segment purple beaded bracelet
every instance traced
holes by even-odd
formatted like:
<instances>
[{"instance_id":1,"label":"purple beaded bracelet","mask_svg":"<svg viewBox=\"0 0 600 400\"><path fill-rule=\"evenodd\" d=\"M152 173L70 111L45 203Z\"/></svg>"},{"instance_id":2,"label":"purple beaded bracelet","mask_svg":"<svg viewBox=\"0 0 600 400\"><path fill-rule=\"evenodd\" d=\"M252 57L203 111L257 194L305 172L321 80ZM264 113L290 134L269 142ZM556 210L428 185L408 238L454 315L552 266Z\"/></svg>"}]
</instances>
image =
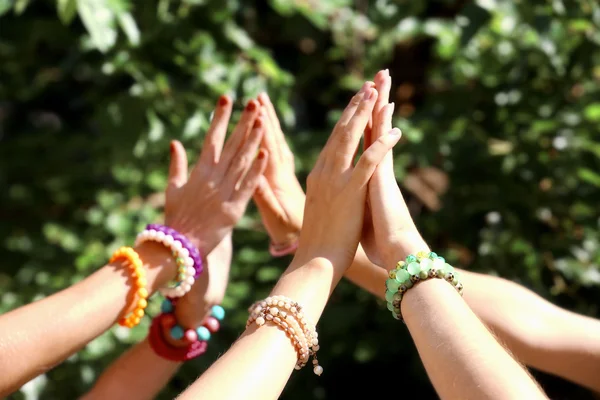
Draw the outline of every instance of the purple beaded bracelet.
<instances>
[{"instance_id":1,"label":"purple beaded bracelet","mask_svg":"<svg viewBox=\"0 0 600 400\"><path fill-rule=\"evenodd\" d=\"M189 253L189 256L193 259L194 263L195 273L194 278L197 279L203 271L203 265L199 250L192 244L190 240L183 235L171 228L160 224L150 224L146 226L146 230L154 230L158 232L162 232L166 235L170 235L171 236L182 244L183 248L187 249Z\"/></svg>"}]
</instances>

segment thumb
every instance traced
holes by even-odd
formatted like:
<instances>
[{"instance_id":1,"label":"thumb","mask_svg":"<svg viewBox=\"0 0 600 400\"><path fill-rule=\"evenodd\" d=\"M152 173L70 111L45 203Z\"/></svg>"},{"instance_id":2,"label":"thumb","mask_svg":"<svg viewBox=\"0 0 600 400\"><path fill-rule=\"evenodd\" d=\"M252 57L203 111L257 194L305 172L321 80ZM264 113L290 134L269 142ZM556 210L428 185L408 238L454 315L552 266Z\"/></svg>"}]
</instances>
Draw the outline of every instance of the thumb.
<instances>
[{"instance_id":1,"label":"thumb","mask_svg":"<svg viewBox=\"0 0 600 400\"><path fill-rule=\"evenodd\" d=\"M179 141L175 140L170 143L170 152L171 154L169 170L168 183L168 188L178 188L182 186L187 182L188 174L188 166L187 155L183 146Z\"/></svg>"}]
</instances>

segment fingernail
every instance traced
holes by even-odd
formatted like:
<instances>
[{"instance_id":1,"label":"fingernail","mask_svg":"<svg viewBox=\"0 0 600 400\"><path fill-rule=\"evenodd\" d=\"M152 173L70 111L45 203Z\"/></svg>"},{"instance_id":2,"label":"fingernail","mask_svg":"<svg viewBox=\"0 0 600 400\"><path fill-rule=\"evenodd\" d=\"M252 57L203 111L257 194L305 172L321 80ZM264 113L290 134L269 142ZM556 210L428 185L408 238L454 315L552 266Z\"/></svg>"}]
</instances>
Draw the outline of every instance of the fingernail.
<instances>
[{"instance_id":1,"label":"fingernail","mask_svg":"<svg viewBox=\"0 0 600 400\"><path fill-rule=\"evenodd\" d=\"M171 141L170 144L170 151L172 155L175 151L175 145L173 141Z\"/></svg>"},{"instance_id":2,"label":"fingernail","mask_svg":"<svg viewBox=\"0 0 600 400\"><path fill-rule=\"evenodd\" d=\"M367 101L371 99L374 93L374 90L372 89L370 89L366 91L363 98L366 102Z\"/></svg>"},{"instance_id":3,"label":"fingernail","mask_svg":"<svg viewBox=\"0 0 600 400\"><path fill-rule=\"evenodd\" d=\"M389 73L389 69L386 69L384 70L387 76L391 75Z\"/></svg>"},{"instance_id":4,"label":"fingernail","mask_svg":"<svg viewBox=\"0 0 600 400\"><path fill-rule=\"evenodd\" d=\"M257 118L254 123L253 128L253 129L257 129L262 127L262 120L261 118Z\"/></svg>"},{"instance_id":5,"label":"fingernail","mask_svg":"<svg viewBox=\"0 0 600 400\"><path fill-rule=\"evenodd\" d=\"M390 130L389 135L396 136L401 136L402 134L401 130L397 128L392 128L394 129Z\"/></svg>"},{"instance_id":6,"label":"fingernail","mask_svg":"<svg viewBox=\"0 0 600 400\"><path fill-rule=\"evenodd\" d=\"M395 108L395 103L393 102L388 105L389 109L390 110L388 112L390 116L392 116L394 112Z\"/></svg>"},{"instance_id":7,"label":"fingernail","mask_svg":"<svg viewBox=\"0 0 600 400\"><path fill-rule=\"evenodd\" d=\"M247 104L246 109L248 111L254 111L256 108L257 107L255 102L253 101L255 100L252 100Z\"/></svg>"},{"instance_id":8,"label":"fingernail","mask_svg":"<svg viewBox=\"0 0 600 400\"><path fill-rule=\"evenodd\" d=\"M229 103L229 99L225 95L221 95L223 96L220 96L218 103L220 106L224 106L228 104Z\"/></svg>"},{"instance_id":9,"label":"fingernail","mask_svg":"<svg viewBox=\"0 0 600 400\"><path fill-rule=\"evenodd\" d=\"M266 154L267 153L263 150L260 150L258 155L258 159L262 159L261 160L265 158Z\"/></svg>"}]
</instances>

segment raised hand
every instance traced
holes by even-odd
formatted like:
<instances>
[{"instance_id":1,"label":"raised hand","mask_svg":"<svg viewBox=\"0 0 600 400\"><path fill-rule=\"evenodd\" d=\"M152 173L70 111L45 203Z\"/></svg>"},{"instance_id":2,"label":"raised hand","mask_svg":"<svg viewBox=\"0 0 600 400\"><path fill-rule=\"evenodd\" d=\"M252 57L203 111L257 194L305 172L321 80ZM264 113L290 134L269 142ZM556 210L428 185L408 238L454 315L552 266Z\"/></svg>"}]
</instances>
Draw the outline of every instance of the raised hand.
<instances>
[{"instance_id":1,"label":"raised hand","mask_svg":"<svg viewBox=\"0 0 600 400\"><path fill-rule=\"evenodd\" d=\"M379 163L401 137L394 132L390 135L382 135L364 152L355 166L353 164L355 154L376 102L378 93L368 81L358 94L354 96L340 118L308 178L304 225L300 235L300 244L293 263L304 264L315 258L323 258L329 260L338 271L342 271L350 265L355 256L361 233L368 182Z\"/></svg>"},{"instance_id":2,"label":"raised hand","mask_svg":"<svg viewBox=\"0 0 600 400\"><path fill-rule=\"evenodd\" d=\"M270 99L266 93L262 93L257 97L262 107L260 112L263 117L265 129L261 145L269 154L269 159L264 174L261 178L253 198L261 215L263 223L271 239L271 252L276 255L277 249L288 248L296 242L302 226L303 213L305 198L302 188L295 175L294 157L286 141L273 105Z\"/></svg>"},{"instance_id":3,"label":"raised hand","mask_svg":"<svg viewBox=\"0 0 600 400\"><path fill-rule=\"evenodd\" d=\"M267 152L263 149L256 156L264 131L263 120L259 116L259 104L254 99L249 102L226 144L223 148L232 106L231 101L227 96L222 96L219 100L212 122L206 136L201 154L188 179L186 154L181 143L174 141L171 145L172 159L166 196L165 214L166 224L186 236L197 246L204 257L210 253L232 230L237 221L241 218L267 164Z\"/></svg>"},{"instance_id":4,"label":"raised hand","mask_svg":"<svg viewBox=\"0 0 600 400\"><path fill-rule=\"evenodd\" d=\"M366 215L361 243L367 255L372 262L387 269L393 269L397 262L411 253L421 251L427 251L428 247L417 230L396 181L394 173L392 151L389 151L376 169L369 183L368 209ZM394 109L394 103L388 104L391 85L391 80L388 70L379 72L375 77L375 85L380 94L377 103L374 108L372 118L373 125L369 135L365 136L365 148L370 147L372 141L376 141L392 132L392 117ZM395 127L396 135L401 135L400 131Z\"/></svg>"}]
</instances>

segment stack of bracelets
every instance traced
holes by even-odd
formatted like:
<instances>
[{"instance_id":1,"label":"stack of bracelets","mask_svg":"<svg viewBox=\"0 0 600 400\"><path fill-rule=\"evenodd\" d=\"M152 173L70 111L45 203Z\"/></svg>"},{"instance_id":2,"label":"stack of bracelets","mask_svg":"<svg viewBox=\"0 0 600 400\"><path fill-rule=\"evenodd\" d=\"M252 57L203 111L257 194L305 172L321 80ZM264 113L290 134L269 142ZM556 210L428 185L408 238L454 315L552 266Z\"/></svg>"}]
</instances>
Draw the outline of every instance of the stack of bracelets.
<instances>
[{"instance_id":1,"label":"stack of bracelets","mask_svg":"<svg viewBox=\"0 0 600 400\"><path fill-rule=\"evenodd\" d=\"M224 309L220 306L216 305L212 307L211 314L199 328L185 330L177 323L174 312L178 298L183 296L191 290L192 286L203 271L203 266L200 252L186 237L169 227L157 224L150 224L137 237L135 242L136 246L148 241L158 242L168 248L175 259L178 268L176 280L165 287L158 289L166 298L161 306L162 314L153 319L149 335L149 341L151 346L158 355L171 361L185 361L203 354L206 350L207 342L212 334L217 332L225 315ZM128 308L133 308L132 312L128 315L119 319L119 325L131 328L139 324L148 304L149 293L147 287L146 272L139 255L132 247L122 247L115 252L109 262L126 261L133 282L131 296L132 300ZM169 330L171 337L175 340L182 340L182 347L176 347L169 344L165 339L162 330Z\"/></svg>"},{"instance_id":2,"label":"stack of bracelets","mask_svg":"<svg viewBox=\"0 0 600 400\"><path fill-rule=\"evenodd\" d=\"M439 256L433 252L420 252L415 255L408 255L404 261L399 261L394 269L389 272L389 279L386 280L386 289L385 298L387 302L387 308L391 311L394 318L403 321L401 313L401 304L404 294L416 284L421 281L433 278L437 278L444 279L453 285L460 295L463 293L463 285L459 281L458 275L450 264L446 263L444 258Z\"/></svg>"},{"instance_id":3,"label":"stack of bracelets","mask_svg":"<svg viewBox=\"0 0 600 400\"><path fill-rule=\"evenodd\" d=\"M302 312L302 307L297 303L283 296L272 296L253 304L249 309L250 316L245 327L248 327L254 323L259 327L269 324L273 324L285 332L286 336L290 339L297 354L297 361L295 369L299 370L307 364L311 355L313 358L312 362L314 366L313 371L316 375L320 376L324 370L319 364L315 353L319 350L318 337L315 327L308 322Z\"/></svg>"}]
</instances>

